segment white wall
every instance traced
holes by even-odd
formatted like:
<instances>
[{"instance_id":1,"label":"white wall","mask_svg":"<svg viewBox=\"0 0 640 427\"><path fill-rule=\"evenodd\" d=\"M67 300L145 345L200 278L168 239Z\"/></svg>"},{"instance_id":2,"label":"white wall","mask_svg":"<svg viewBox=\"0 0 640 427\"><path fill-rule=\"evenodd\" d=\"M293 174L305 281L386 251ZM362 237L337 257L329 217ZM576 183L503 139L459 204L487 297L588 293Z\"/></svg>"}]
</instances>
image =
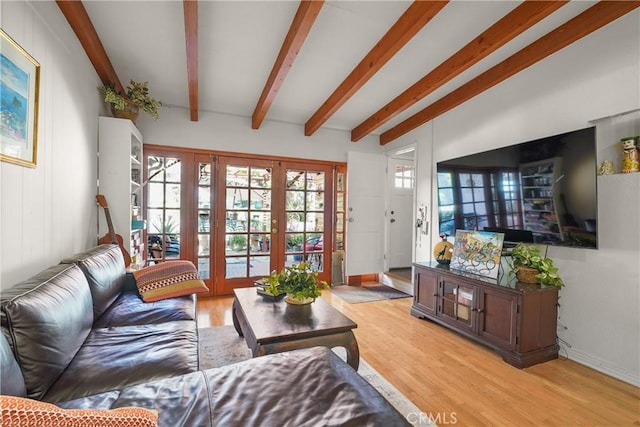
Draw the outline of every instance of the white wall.
<instances>
[{"instance_id":1,"label":"white wall","mask_svg":"<svg viewBox=\"0 0 640 427\"><path fill-rule=\"evenodd\" d=\"M41 64L37 162L35 169L0 162L0 287L8 287L59 261L64 257L96 244L96 182L97 118L102 105L97 88L100 82L76 38L54 2L1 1L0 6L0 26Z\"/></svg>"},{"instance_id":2,"label":"white wall","mask_svg":"<svg viewBox=\"0 0 640 427\"><path fill-rule=\"evenodd\" d=\"M172 107L161 109L161 120L155 121L147 116L142 117L136 122L144 137L145 143L181 147L197 148L240 153L248 153L299 158L346 162L348 151L358 151L376 153L382 152L377 138L369 137L356 143L350 142L350 132L322 128L311 137L305 137L303 126L266 120L258 131L251 129L251 118L203 111L199 112L199 122L189 122L189 110L181 108Z\"/></svg>"},{"instance_id":3,"label":"white wall","mask_svg":"<svg viewBox=\"0 0 640 427\"><path fill-rule=\"evenodd\" d=\"M430 207L437 207L437 184L435 180L435 162L591 126L597 124L598 163L605 159L614 160L619 170L617 142L622 136L640 135L640 117L636 115L596 120L640 108L640 12L636 10L535 65L425 125L395 144L395 148L418 141L418 168L417 195L419 203L427 196ZM596 250L561 248L550 248L549 252L567 284L561 292L560 322L568 329L559 328L559 335L567 344L561 343L562 355L633 384L640 384L640 196L640 174L633 176L600 177L598 211L600 248ZM431 259L431 252L418 240L416 251L418 261ZM430 237L433 245L437 240L437 211L430 208L432 229Z\"/></svg>"}]
</instances>

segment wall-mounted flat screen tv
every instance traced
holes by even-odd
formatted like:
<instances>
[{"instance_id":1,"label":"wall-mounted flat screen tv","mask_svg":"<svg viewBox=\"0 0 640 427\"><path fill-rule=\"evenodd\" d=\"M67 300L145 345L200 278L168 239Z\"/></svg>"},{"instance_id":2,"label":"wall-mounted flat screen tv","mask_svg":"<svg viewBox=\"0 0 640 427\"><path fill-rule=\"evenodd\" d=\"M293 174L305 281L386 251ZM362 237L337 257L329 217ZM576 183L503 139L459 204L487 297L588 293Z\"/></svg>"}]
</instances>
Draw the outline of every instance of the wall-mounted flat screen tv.
<instances>
[{"instance_id":1,"label":"wall-mounted flat screen tv","mask_svg":"<svg viewBox=\"0 0 640 427\"><path fill-rule=\"evenodd\" d=\"M597 248L597 220L596 155L595 126L583 129L439 162L437 164L439 231L451 236L455 234L455 230L480 230L505 232L505 244L509 246L521 241L543 244L588 248Z\"/></svg>"}]
</instances>

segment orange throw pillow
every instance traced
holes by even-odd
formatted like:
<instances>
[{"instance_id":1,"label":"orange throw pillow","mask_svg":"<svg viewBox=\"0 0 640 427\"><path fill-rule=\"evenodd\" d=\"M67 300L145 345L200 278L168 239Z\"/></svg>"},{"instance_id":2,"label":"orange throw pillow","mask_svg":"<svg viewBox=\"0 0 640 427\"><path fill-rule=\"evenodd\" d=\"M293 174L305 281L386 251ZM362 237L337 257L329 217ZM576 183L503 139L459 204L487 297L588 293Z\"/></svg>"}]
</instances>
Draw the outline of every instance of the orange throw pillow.
<instances>
[{"instance_id":1,"label":"orange throw pillow","mask_svg":"<svg viewBox=\"0 0 640 427\"><path fill-rule=\"evenodd\" d=\"M181 260L171 260L138 270L133 273L136 280L139 292L145 302L151 302L174 297L209 291L203 280L199 277L196 267L191 261Z\"/></svg>"},{"instance_id":2,"label":"orange throw pillow","mask_svg":"<svg viewBox=\"0 0 640 427\"><path fill-rule=\"evenodd\" d=\"M57 427L84 427L88 426L97 427L123 427L127 426L146 427L156 427L158 423L158 411L143 408L131 407L120 408L109 410L85 409L62 409L53 404L25 398L10 396L0 396L0 405L1 413L0 424L4 427L34 427L38 426Z\"/></svg>"}]
</instances>

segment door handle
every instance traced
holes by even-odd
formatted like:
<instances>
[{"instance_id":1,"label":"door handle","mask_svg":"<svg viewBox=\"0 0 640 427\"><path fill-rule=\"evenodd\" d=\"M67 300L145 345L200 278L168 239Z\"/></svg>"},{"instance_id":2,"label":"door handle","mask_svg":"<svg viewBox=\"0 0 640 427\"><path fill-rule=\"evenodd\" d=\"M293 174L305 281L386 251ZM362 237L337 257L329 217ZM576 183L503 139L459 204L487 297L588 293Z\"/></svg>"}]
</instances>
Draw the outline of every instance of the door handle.
<instances>
[{"instance_id":1,"label":"door handle","mask_svg":"<svg viewBox=\"0 0 640 427\"><path fill-rule=\"evenodd\" d=\"M396 220L392 218L390 221L391 223L395 223L396 221Z\"/></svg>"}]
</instances>

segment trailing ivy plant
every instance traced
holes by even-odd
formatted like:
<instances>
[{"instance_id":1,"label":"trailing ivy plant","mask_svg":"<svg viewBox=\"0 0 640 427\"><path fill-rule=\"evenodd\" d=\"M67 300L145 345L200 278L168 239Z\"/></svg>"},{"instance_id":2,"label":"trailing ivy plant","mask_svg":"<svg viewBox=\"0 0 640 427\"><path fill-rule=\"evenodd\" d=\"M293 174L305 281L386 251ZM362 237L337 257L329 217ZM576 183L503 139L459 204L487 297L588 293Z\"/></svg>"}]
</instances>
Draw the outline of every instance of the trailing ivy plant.
<instances>
[{"instance_id":1,"label":"trailing ivy plant","mask_svg":"<svg viewBox=\"0 0 640 427\"><path fill-rule=\"evenodd\" d=\"M561 287L565 285L558 273L558 268L554 267L552 259L540 254L540 250L536 245L526 244L521 242L516 245L511 252L511 274L517 273L519 267L530 267L539 271L535 276L538 282L548 286L556 286Z\"/></svg>"}]
</instances>

